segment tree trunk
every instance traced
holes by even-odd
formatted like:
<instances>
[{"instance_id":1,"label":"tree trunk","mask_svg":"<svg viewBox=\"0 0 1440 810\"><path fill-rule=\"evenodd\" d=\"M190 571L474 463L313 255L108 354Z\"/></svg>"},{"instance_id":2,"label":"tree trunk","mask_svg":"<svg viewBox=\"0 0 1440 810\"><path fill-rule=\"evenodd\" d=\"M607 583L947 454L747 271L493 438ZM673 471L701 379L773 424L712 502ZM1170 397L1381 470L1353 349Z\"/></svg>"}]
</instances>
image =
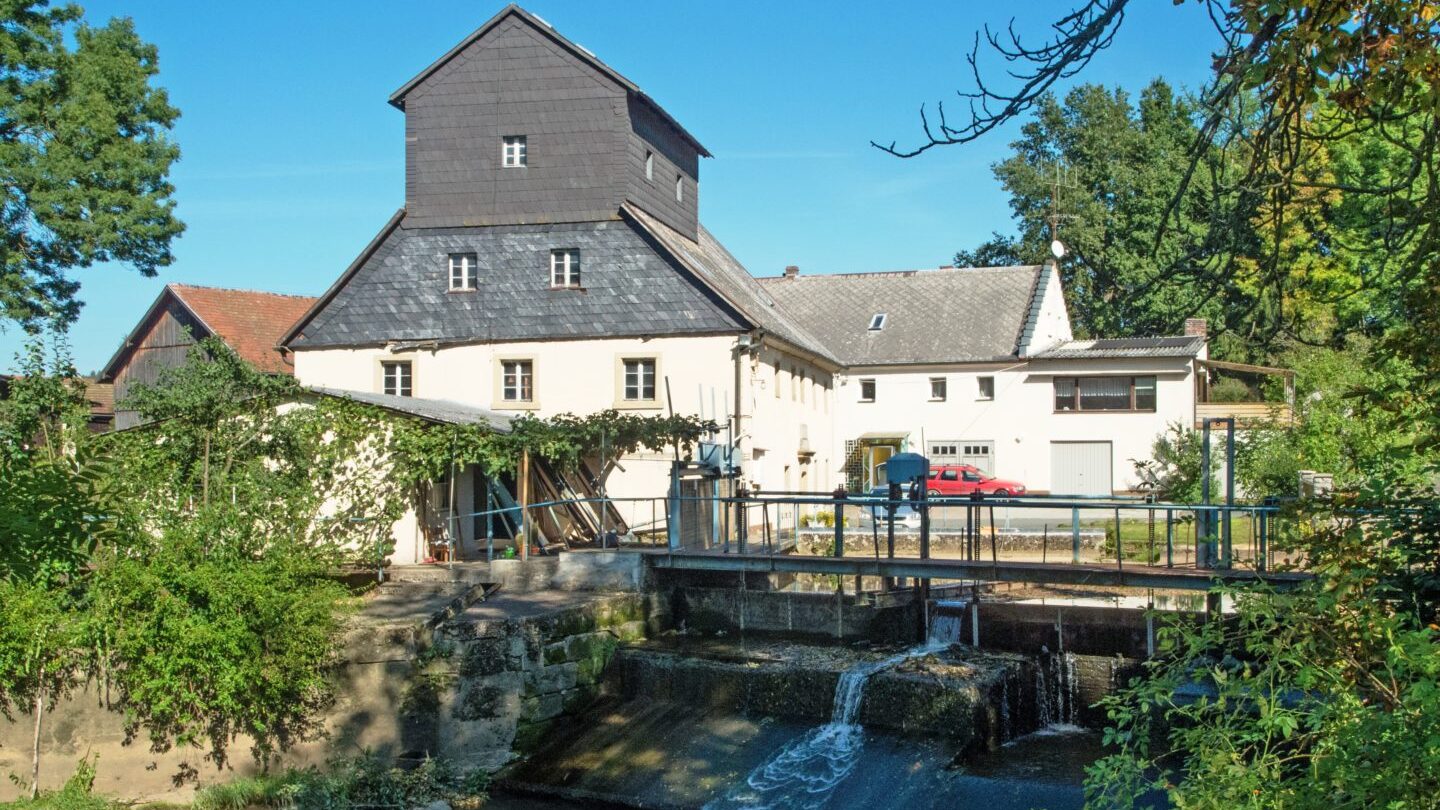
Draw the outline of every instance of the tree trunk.
<instances>
[{"instance_id":1,"label":"tree trunk","mask_svg":"<svg viewBox=\"0 0 1440 810\"><path fill-rule=\"evenodd\" d=\"M39 792L40 756L41 737L45 690L42 686L37 692L34 700L33 711L35 720L32 747L32 770L31 799L37 799Z\"/></svg>"}]
</instances>

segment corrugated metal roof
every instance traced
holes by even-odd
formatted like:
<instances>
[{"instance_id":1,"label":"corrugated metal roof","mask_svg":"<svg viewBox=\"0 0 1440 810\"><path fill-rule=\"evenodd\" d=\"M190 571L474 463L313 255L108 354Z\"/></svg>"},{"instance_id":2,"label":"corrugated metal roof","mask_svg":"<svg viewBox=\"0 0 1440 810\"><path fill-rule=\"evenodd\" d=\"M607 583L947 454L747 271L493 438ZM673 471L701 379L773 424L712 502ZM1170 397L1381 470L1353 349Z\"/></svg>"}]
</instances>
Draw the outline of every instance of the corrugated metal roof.
<instances>
[{"instance_id":1,"label":"corrugated metal roof","mask_svg":"<svg viewBox=\"0 0 1440 810\"><path fill-rule=\"evenodd\" d=\"M346 399L417 417L428 421L445 424L483 424L498 432L509 432L511 419L508 415L471 405L450 401L321 387L311 387L307 390L322 395Z\"/></svg>"},{"instance_id":2,"label":"corrugated metal roof","mask_svg":"<svg viewBox=\"0 0 1440 810\"><path fill-rule=\"evenodd\" d=\"M942 363L992 361L1016 356L1017 336L1023 332L1041 265L1009 267L923 270L762 278L763 287L781 308L821 341L842 364L854 366L906 363ZM874 315L885 314L883 329L869 329Z\"/></svg>"},{"instance_id":3,"label":"corrugated metal roof","mask_svg":"<svg viewBox=\"0 0 1440 810\"><path fill-rule=\"evenodd\" d=\"M1196 357L1204 348L1206 341L1205 336L1165 336L1157 337L1099 339L1068 341L1039 353L1035 357L1042 359L1088 359L1166 357Z\"/></svg>"}]
</instances>

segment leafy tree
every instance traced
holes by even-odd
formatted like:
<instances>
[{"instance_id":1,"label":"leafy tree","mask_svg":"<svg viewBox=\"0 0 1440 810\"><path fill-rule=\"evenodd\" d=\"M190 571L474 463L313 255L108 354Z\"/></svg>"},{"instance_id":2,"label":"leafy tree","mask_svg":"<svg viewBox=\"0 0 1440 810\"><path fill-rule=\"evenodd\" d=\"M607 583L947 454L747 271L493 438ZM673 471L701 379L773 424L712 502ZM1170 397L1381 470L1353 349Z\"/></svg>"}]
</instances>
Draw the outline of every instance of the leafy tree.
<instances>
[{"instance_id":1,"label":"leafy tree","mask_svg":"<svg viewBox=\"0 0 1440 810\"><path fill-rule=\"evenodd\" d=\"M45 0L3 0L0 4L0 175L0 316L34 328L47 321L64 326L78 315L77 284L66 272L101 262L123 262L150 276L173 260L169 244L184 228L174 215L168 171L180 152L166 134L178 116L165 91L150 84L158 72L156 48L139 39L130 20L114 18L101 28L84 23L79 5L50 6Z\"/></svg>"},{"instance_id":2,"label":"leafy tree","mask_svg":"<svg viewBox=\"0 0 1440 810\"><path fill-rule=\"evenodd\" d=\"M1187 317L1204 316L1223 329L1227 313L1249 311L1234 307L1240 292L1231 284L1210 286L1196 280L1211 261L1223 261L1247 245L1209 245L1203 224L1213 213L1211 184L1197 182L1189 189L1177 216L1179 221L1156 246L1154 235L1164 222L1170 200L1181 186L1189 148L1196 135L1193 103L1177 96L1163 80L1154 80L1134 103L1126 92L1085 84L1068 93L1063 102L1049 94L1037 101L1032 118L1011 145L1015 155L995 165L994 173L1009 193L1019 232L1014 238L997 235L973 251L957 254L957 265L995 261L1036 263L1050 258L1050 243L1057 228L1068 254L1060 266L1076 331L1083 336L1177 333ZM1226 161L1217 151L1206 165L1211 172L1224 172Z\"/></svg>"},{"instance_id":3,"label":"leafy tree","mask_svg":"<svg viewBox=\"0 0 1440 810\"><path fill-rule=\"evenodd\" d=\"M1356 337L1346 349L1296 347L1280 355L1280 361L1296 372L1294 418L1288 422L1257 426L1245 431L1237 448L1237 480L1247 492L1274 495L1291 495L1297 492L1299 471L1307 469L1333 474L1339 490L1354 490L1373 480L1387 479L1402 484L1421 484L1434 460L1434 453L1416 442L1420 435L1413 426L1425 418L1425 413L1400 414L1376 407L1364 392L1402 383L1414 375L1413 366L1395 357L1379 363L1368 342Z\"/></svg>"},{"instance_id":4,"label":"leafy tree","mask_svg":"<svg viewBox=\"0 0 1440 810\"><path fill-rule=\"evenodd\" d=\"M1173 423L1154 440L1149 459L1132 459L1142 489L1156 496L1159 500L1180 503L1203 503L1202 486L1204 482L1202 434L1180 423ZM1223 444L1213 443L1209 475L1212 501L1223 495L1217 476L1223 454Z\"/></svg>"},{"instance_id":5,"label":"leafy tree","mask_svg":"<svg viewBox=\"0 0 1440 810\"><path fill-rule=\"evenodd\" d=\"M1365 498L1369 512L1339 511L1316 523L1327 528L1303 540L1298 550L1318 578L1290 593L1235 591L1235 613L1222 621L1166 624L1160 632L1158 656L1146 664L1146 676L1104 701L1111 724L1104 739L1119 750L1090 768L1087 781L1088 807L1130 808L1154 792L1164 793L1174 807L1434 807L1440 787L1440 626L1440 511L1428 493L1411 491L1407 497L1385 491Z\"/></svg>"},{"instance_id":6,"label":"leafy tree","mask_svg":"<svg viewBox=\"0 0 1440 810\"><path fill-rule=\"evenodd\" d=\"M7 398L0 402L0 552L0 713L11 719L16 710L28 711L33 719L31 790L38 790L41 731L46 710L70 691L75 679L91 662L84 645L85 618L79 609L84 571L98 543L115 540L121 530L113 517L114 498L104 461L92 451L85 428L86 405L63 342L36 342L31 344L21 362L21 374L11 381Z\"/></svg>"},{"instance_id":7,"label":"leafy tree","mask_svg":"<svg viewBox=\"0 0 1440 810\"><path fill-rule=\"evenodd\" d=\"M1435 317L1433 292L1440 284L1440 166L1433 158L1440 143L1440 14L1432 0L1273 0L1199 0L1220 37L1209 83L1195 98L1195 136L1184 151L1180 180L1150 235L1154 257L1163 261L1172 230L1185 235L1193 189L1215 183L1214 208L1201 222L1209 245L1243 245L1255 231L1266 249L1249 254L1248 266L1212 260L1196 271L1198 288L1220 290L1232 283L1273 310L1265 319L1274 334L1316 343L1297 314L1310 304L1340 305L1339 313L1388 330L1376 350L1406 357L1421 373L1409 389L1384 390L1381 400L1433 401L1440 390L1440 318ZM968 143L1042 106L1058 82L1078 74L1120 35L1130 0L1082 0L1055 22L1049 40L1025 42L1015 29L978 36L969 60L974 88L959 94L968 111L957 119L940 104L934 115L921 108L923 139L917 146L874 145L900 157L914 157L939 147ZM986 79L981 49L1008 62L1007 85ZM1211 169L1216 152L1233 156L1236 170L1217 173ZM1426 431L1440 437L1440 419L1431 419Z\"/></svg>"}]
</instances>

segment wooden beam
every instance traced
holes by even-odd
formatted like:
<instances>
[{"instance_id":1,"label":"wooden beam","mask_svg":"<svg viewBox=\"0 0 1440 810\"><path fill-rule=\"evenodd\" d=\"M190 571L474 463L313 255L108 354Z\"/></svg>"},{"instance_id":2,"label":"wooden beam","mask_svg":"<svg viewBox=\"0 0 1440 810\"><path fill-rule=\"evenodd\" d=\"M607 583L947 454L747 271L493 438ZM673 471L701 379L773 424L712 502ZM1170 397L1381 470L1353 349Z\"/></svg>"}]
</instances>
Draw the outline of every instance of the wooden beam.
<instances>
[{"instance_id":1,"label":"wooden beam","mask_svg":"<svg viewBox=\"0 0 1440 810\"><path fill-rule=\"evenodd\" d=\"M528 513L530 488L530 459L528 450L523 450L519 465L517 480L517 495L520 514L520 560L528 560L530 545L531 519Z\"/></svg>"},{"instance_id":2,"label":"wooden beam","mask_svg":"<svg viewBox=\"0 0 1440 810\"><path fill-rule=\"evenodd\" d=\"M1248 373L1285 376L1293 378L1295 372L1289 369L1213 360L1198 360L1201 365L1210 368Z\"/></svg>"}]
</instances>

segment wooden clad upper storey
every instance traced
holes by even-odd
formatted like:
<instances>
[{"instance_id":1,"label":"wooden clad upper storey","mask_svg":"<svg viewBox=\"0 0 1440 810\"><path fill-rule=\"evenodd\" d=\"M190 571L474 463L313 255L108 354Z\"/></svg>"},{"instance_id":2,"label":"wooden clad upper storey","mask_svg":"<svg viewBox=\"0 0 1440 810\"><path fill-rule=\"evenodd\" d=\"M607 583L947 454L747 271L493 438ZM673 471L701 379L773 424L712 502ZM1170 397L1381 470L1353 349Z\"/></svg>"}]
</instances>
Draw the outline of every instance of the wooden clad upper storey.
<instances>
[{"instance_id":1,"label":"wooden clad upper storey","mask_svg":"<svg viewBox=\"0 0 1440 810\"><path fill-rule=\"evenodd\" d=\"M511 5L392 95L391 102L406 113L406 228L418 228L580 222L615 219L623 202L630 201L692 239L698 235L698 162L709 153L638 87L535 16Z\"/></svg>"}]
</instances>

